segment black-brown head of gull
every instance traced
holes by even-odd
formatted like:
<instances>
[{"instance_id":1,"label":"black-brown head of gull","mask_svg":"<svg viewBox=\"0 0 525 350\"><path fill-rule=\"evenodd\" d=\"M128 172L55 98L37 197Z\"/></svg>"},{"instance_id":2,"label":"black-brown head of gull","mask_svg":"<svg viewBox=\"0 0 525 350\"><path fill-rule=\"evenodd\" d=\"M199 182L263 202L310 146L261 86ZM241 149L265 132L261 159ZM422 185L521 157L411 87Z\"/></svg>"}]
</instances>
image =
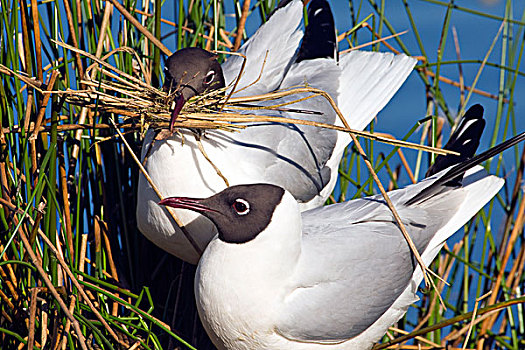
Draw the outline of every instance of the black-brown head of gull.
<instances>
[{"instance_id":1,"label":"black-brown head of gull","mask_svg":"<svg viewBox=\"0 0 525 350\"><path fill-rule=\"evenodd\" d=\"M170 92L175 91L175 107L172 116L170 127L171 128L185 102L192 97L202 94L207 91L223 88L225 85L224 75L220 65L217 60L217 56L203 49L193 47L179 50L173 54L168 58L164 69L165 75L165 82L163 88L166 92Z\"/></svg>"},{"instance_id":2,"label":"black-brown head of gull","mask_svg":"<svg viewBox=\"0 0 525 350\"><path fill-rule=\"evenodd\" d=\"M256 185L240 185L229 187L227 191L221 192L208 198L200 199L181 197L174 197L163 199L159 204L177 208L189 209L198 212L207 217L216 225L221 240L228 243L245 243L251 241L268 226L271 221L272 215L275 209L280 202L284 194L284 189L275 185L267 184L258 184Z\"/></svg>"}]
</instances>

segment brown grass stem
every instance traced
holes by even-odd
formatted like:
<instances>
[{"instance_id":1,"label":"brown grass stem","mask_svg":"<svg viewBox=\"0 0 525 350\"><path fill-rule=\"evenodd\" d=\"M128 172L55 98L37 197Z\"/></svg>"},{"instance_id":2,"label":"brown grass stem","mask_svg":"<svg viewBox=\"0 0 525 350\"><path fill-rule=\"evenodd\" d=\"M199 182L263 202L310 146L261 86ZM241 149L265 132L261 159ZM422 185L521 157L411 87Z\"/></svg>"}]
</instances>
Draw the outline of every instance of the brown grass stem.
<instances>
[{"instance_id":1,"label":"brown grass stem","mask_svg":"<svg viewBox=\"0 0 525 350\"><path fill-rule=\"evenodd\" d=\"M353 132L349 132L353 142L365 163L373 179L380 191L402 233L421 268L425 282L427 286L431 285L437 292L437 289L432 279L428 277L427 270L428 270L423 261L401 219L378 177L368 157ZM318 93L324 97L331 105L333 109L337 114L343 124L347 129L351 129L350 126L334 101L328 93L318 89Z\"/></svg>"},{"instance_id":2,"label":"brown grass stem","mask_svg":"<svg viewBox=\"0 0 525 350\"><path fill-rule=\"evenodd\" d=\"M125 18L145 36L157 47L166 55L169 56L173 53L165 46L146 28L129 12L128 12L126 8L116 0L109 0Z\"/></svg>"},{"instance_id":3,"label":"brown grass stem","mask_svg":"<svg viewBox=\"0 0 525 350\"><path fill-rule=\"evenodd\" d=\"M76 335L78 338L80 345L83 350L88 350L86 344L85 339L81 330L78 322L70 312L67 306L53 285L49 278L47 273L43 268L36 256L26 236L21 227L20 226L18 231L23 243L27 253L28 253L33 264L37 269L48 289L55 299L59 304L67 318L71 321L74 327ZM45 237L45 234L40 235Z\"/></svg>"},{"instance_id":4,"label":"brown grass stem","mask_svg":"<svg viewBox=\"0 0 525 350\"><path fill-rule=\"evenodd\" d=\"M46 108L48 103L51 96L51 94L44 94L43 97L37 117L35 125L35 130L38 130L40 126L45 115ZM52 91L53 88L57 77L58 77L59 73L60 72L55 70L51 75L47 84L46 92L47 91ZM30 135L30 140L34 140L38 137L38 133L33 132L31 136Z\"/></svg>"},{"instance_id":5,"label":"brown grass stem","mask_svg":"<svg viewBox=\"0 0 525 350\"><path fill-rule=\"evenodd\" d=\"M436 330L467 320L472 318L473 312L469 312L464 314L448 319L430 326L397 338L391 341L384 343L375 345L371 350L379 350L388 348L393 345L402 343L414 338L417 336L425 335ZM525 296L522 297L492 305L481 309L478 309L477 313L478 317L487 313L509 307L513 305L521 304L525 303Z\"/></svg>"},{"instance_id":6,"label":"brown grass stem","mask_svg":"<svg viewBox=\"0 0 525 350\"><path fill-rule=\"evenodd\" d=\"M69 268L67 264L57 249L43 232L39 230L38 232L40 236L57 258L60 264L70 279L73 284L77 289L79 293L96 317L102 324L109 334L113 337L115 341L124 346L129 346L128 344L120 340L117 335L109 325L104 318L93 304L78 281L76 276L72 272Z\"/></svg>"},{"instance_id":7,"label":"brown grass stem","mask_svg":"<svg viewBox=\"0 0 525 350\"><path fill-rule=\"evenodd\" d=\"M379 43L383 43L387 40L391 39L404 34L408 32L408 30L405 30L405 31L398 33L385 37L368 42L339 52L341 53L339 54L343 54L356 50L373 45Z\"/></svg>"},{"instance_id":8,"label":"brown grass stem","mask_svg":"<svg viewBox=\"0 0 525 350\"><path fill-rule=\"evenodd\" d=\"M242 11L239 22L238 23L237 35L235 39L234 46L233 50L236 51L239 49L242 41L244 30L250 7L250 0L244 0L243 4Z\"/></svg>"}]
</instances>

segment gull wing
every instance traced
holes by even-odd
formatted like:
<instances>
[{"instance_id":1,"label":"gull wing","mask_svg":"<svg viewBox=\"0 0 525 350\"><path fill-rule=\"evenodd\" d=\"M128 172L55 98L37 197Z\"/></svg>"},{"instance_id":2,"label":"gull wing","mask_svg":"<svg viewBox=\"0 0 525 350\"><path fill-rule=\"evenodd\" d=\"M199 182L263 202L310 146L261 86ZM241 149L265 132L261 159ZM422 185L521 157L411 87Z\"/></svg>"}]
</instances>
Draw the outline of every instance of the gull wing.
<instances>
[{"instance_id":1,"label":"gull wing","mask_svg":"<svg viewBox=\"0 0 525 350\"><path fill-rule=\"evenodd\" d=\"M337 133L333 130L310 126L276 123L251 123L251 127L245 129L238 133L222 133L222 137L227 138L229 145L228 153L235 157L242 157L250 160L250 164L254 164L257 168L258 173L263 176L265 182L273 183L284 187L300 201L306 202L315 196L324 188L331 178L331 169L325 166L331 156L337 140ZM327 101L323 97L318 96L291 104L290 103L312 94L294 94L270 101L260 101L252 105L259 107L265 107L283 105L279 110L251 110L243 112L265 116L273 116L333 124L335 120L335 112ZM280 88L286 89L294 85L306 83L310 86L324 88L327 92L335 94L338 88L339 68L333 59L315 59L301 62L293 65ZM312 65L318 68L315 70L308 70Z\"/></svg>"},{"instance_id":2,"label":"gull wing","mask_svg":"<svg viewBox=\"0 0 525 350\"><path fill-rule=\"evenodd\" d=\"M243 45L238 52L246 56L246 65L236 90L247 87L234 96L245 96L266 93L274 90L278 87L291 63L303 36L300 26L303 14L303 3L299 0L294 0L284 7L277 10L250 38ZM225 78L226 84L234 82L240 72L244 58L232 54L222 66ZM257 80L262 71L261 79Z\"/></svg>"},{"instance_id":3,"label":"gull wing","mask_svg":"<svg viewBox=\"0 0 525 350\"><path fill-rule=\"evenodd\" d=\"M395 55L391 53L385 53L362 51L356 50L341 56L340 63L342 71L338 103L339 107L352 128L362 130L366 127L382 108L386 105L408 77L418 60L403 54Z\"/></svg>"}]
</instances>

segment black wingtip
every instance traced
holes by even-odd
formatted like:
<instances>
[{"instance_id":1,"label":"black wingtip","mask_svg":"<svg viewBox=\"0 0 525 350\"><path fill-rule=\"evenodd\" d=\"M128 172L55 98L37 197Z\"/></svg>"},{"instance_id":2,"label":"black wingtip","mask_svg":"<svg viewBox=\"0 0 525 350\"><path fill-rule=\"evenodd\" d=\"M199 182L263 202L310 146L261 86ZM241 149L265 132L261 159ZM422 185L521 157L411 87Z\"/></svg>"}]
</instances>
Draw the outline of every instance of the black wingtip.
<instances>
[{"instance_id":1,"label":"black wingtip","mask_svg":"<svg viewBox=\"0 0 525 350\"><path fill-rule=\"evenodd\" d=\"M465 114L461 119L455 132L451 134L448 143L442 148L460 153L460 156L450 155L439 155L426 173L426 177L429 177L449 167L462 162L474 156L479 145L482 134L486 123L483 117L484 109L479 103L469 108Z\"/></svg>"},{"instance_id":2,"label":"black wingtip","mask_svg":"<svg viewBox=\"0 0 525 350\"><path fill-rule=\"evenodd\" d=\"M523 132L502 143L493 147L486 151L454 166L433 183L418 194L406 202L406 205L414 204L425 200L433 196L433 194L438 193L441 186L447 185L452 181L459 177L463 177L464 173L475 166L495 156L509 148L514 146L519 143L525 141L525 132Z\"/></svg>"},{"instance_id":3,"label":"black wingtip","mask_svg":"<svg viewBox=\"0 0 525 350\"><path fill-rule=\"evenodd\" d=\"M309 5L308 10L308 23L296 60L297 63L308 59L323 58L333 58L337 59L337 40L333 15L330 6L326 0L312 0Z\"/></svg>"},{"instance_id":4,"label":"black wingtip","mask_svg":"<svg viewBox=\"0 0 525 350\"><path fill-rule=\"evenodd\" d=\"M439 180L441 183L445 183L451 179L457 176L462 175L469 169L495 156L509 148L514 146L519 143L525 141L525 132L521 133L497 145L482 153L471 158L466 161L456 165L451 169Z\"/></svg>"},{"instance_id":5,"label":"black wingtip","mask_svg":"<svg viewBox=\"0 0 525 350\"><path fill-rule=\"evenodd\" d=\"M468 119L475 118L479 116L482 117L484 113L484 109L482 105L480 104L475 104L469 108L465 114L464 118Z\"/></svg>"}]
</instances>

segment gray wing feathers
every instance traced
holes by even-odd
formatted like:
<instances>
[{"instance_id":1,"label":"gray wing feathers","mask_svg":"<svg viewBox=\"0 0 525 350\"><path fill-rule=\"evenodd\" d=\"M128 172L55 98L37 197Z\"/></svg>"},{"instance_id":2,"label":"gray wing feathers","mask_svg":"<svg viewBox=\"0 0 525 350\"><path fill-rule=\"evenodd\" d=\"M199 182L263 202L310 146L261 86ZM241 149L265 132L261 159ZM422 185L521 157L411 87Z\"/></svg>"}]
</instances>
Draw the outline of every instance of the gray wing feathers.
<instances>
[{"instance_id":1,"label":"gray wing feathers","mask_svg":"<svg viewBox=\"0 0 525 350\"><path fill-rule=\"evenodd\" d=\"M341 68L333 58L319 58L318 59L314 59L302 61L299 63L293 64L279 88L283 89L295 86L304 87L305 85L326 91L335 101L337 101L340 82L342 72ZM309 102L305 101L306 105Z\"/></svg>"},{"instance_id":2,"label":"gray wing feathers","mask_svg":"<svg viewBox=\"0 0 525 350\"><path fill-rule=\"evenodd\" d=\"M304 236L301 256L295 276L296 287L286 299L281 312L282 318L278 325L279 332L289 338L305 341L317 341L324 339L333 342L349 339L363 332L388 310L409 284L416 265L408 246L386 205L376 196L309 211L303 214L303 228ZM420 183L391 193L390 195L418 251L423 252L436 232L451 218L464 199L466 193L460 189L448 192L423 205L407 207L402 204L422 188ZM325 256L324 260L313 260L317 256Z\"/></svg>"},{"instance_id":3,"label":"gray wing feathers","mask_svg":"<svg viewBox=\"0 0 525 350\"><path fill-rule=\"evenodd\" d=\"M262 71L261 79L257 83L238 93L234 96L243 96L259 94L275 90L281 82L286 72L284 68L289 66L303 36L300 26L303 13L303 5L301 1L296 0L275 12L265 24L238 50L247 57L246 66L238 86L237 90L255 82ZM233 82L239 74L244 58L232 54L222 66L225 78L226 84ZM264 63L267 51L266 63Z\"/></svg>"},{"instance_id":4,"label":"gray wing feathers","mask_svg":"<svg viewBox=\"0 0 525 350\"><path fill-rule=\"evenodd\" d=\"M253 126L231 136L234 143L244 146L235 149L244 154L238 156L251 157L255 160L264 173L264 178L267 182L277 184L287 189L297 199L302 202L307 202L318 194L330 180L332 170L325 165L333 152L337 138L336 132L332 130L310 126L287 124L278 124L260 123L264 128ZM293 65L282 84L280 88L285 89L296 85L309 86L322 89L332 94L337 93L340 70L333 59L317 59L312 61L305 61ZM286 108L316 112L316 114L296 113L271 110L249 111L247 113L315 121L324 123L333 124L337 115L324 97L317 96L303 101L284 106ZM259 102L258 106L267 106L283 104L298 100L312 94L293 94L276 100ZM308 69L315 66L319 69ZM283 178L283 172L288 175Z\"/></svg>"}]
</instances>

